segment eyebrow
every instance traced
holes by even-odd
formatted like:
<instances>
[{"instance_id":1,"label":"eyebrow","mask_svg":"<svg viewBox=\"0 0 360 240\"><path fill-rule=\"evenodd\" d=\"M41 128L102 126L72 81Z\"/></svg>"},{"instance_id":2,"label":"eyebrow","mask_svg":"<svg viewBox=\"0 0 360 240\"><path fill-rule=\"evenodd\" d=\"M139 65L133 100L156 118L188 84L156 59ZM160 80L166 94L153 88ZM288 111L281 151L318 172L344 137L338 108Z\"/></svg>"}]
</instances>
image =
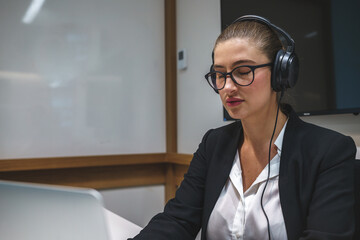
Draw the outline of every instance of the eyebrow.
<instances>
[{"instance_id":1,"label":"eyebrow","mask_svg":"<svg viewBox=\"0 0 360 240\"><path fill-rule=\"evenodd\" d=\"M245 60L239 60L233 63L232 63L231 67L233 68L239 65L246 63L256 63L252 60L247 59ZM214 65L214 68L225 68L224 66L220 65L216 65L218 64Z\"/></svg>"}]
</instances>

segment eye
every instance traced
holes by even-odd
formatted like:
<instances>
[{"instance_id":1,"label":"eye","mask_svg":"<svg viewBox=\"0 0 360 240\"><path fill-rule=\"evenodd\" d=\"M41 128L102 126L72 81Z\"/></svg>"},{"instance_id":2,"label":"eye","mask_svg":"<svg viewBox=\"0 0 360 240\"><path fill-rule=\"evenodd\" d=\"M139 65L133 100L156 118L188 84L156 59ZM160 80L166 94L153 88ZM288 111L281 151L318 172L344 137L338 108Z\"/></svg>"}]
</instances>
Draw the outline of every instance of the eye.
<instances>
[{"instance_id":1,"label":"eye","mask_svg":"<svg viewBox=\"0 0 360 240\"><path fill-rule=\"evenodd\" d=\"M235 80L238 84L241 84L246 85L253 80L253 72L251 68L246 66L242 66L235 69L234 68L233 76Z\"/></svg>"},{"instance_id":2,"label":"eye","mask_svg":"<svg viewBox=\"0 0 360 240\"><path fill-rule=\"evenodd\" d=\"M224 79L224 74L220 73L221 72L216 72L216 78L219 79Z\"/></svg>"},{"instance_id":3,"label":"eye","mask_svg":"<svg viewBox=\"0 0 360 240\"><path fill-rule=\"evenodd\" d=\"M239 77L248 75L252 73L251 69L248 67L247 67L241 66L243 67L238 67L233 73L234 77L240 76Z\"/></svg>"}]
</instances>

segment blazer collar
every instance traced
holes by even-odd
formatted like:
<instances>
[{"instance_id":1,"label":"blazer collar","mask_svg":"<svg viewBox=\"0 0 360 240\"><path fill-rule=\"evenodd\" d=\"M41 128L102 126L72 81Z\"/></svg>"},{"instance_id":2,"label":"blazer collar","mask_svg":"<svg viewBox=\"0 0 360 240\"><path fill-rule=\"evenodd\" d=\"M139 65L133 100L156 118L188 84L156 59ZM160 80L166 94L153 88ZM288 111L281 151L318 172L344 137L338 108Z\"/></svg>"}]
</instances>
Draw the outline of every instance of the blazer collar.
<instances>
[{"instance_id":1,"label":"blazer collar","mask_svg":"<svg viewBox=\"0 0 360 240\"><path fill-rule=\"evenodd\" d=\"M211 166L209 166L207 183L208 189L207 199L204 203L204 210L202 231L204 231L202 235L202 239L206 239L206 234L208 222L210 215L225 184L229 176L235 156L237 149L238 151L239 141L242 134L242 126L240 121L238 121L220 129L221 133L219 134L219 138L217 142L218 146L216 146L212 157Z\"/></svg>"},{"instance_id":2,"label":"blazer collar","mask_svg":"<svg viewBox=\"0 0 360 240\"><path fill-rule=\"evenodd\" d=\"M292 162L299 157L297 151L299 144L299 137L301 133L302 126L304 123L297 115L290 105L284 106L287 108L289 119L285 131L283 142L282 152L280 160L279 183L279 193L282 210L286 229L287 233L289 239L294 239L300 234L298 231L299 227L302 223L298 221L298 218L293 218L293 209L299 207L294 200L294 186L290 183L289 174Z\"/></svg>"}]
</instances>

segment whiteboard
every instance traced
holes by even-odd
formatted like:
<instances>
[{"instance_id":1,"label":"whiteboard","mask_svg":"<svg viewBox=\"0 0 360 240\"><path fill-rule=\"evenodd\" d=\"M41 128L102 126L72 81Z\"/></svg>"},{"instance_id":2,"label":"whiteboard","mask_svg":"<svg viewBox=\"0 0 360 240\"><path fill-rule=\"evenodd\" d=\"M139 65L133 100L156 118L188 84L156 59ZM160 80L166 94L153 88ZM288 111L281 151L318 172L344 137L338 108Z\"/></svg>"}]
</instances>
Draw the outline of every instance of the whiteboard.
<instances>
[{"instance_id":1,"label":"whiteboard","mask_svg":"<svg viewBox=\"0 0 360 240\"><path fill-rule=\"evenodd\" d=\"M37 1L12 1L0 0L0 159L69 156L165 152L165 105L164 0L45 0L38 12L30 23L22 22L32 3Z\"/></svg>"}]
</instances>

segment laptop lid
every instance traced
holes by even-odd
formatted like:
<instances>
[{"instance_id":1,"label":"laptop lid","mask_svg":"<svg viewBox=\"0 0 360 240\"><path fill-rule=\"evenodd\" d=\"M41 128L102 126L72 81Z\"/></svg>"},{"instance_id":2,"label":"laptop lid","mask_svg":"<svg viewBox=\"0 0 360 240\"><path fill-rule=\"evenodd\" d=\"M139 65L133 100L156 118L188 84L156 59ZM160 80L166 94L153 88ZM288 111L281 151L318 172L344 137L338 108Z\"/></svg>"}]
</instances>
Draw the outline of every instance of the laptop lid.
<instances>
[{"instance_id":1,"label":"laptop lid","mask_svg":"<svg viewBox=\"0 0 360 240\"><path fill-rule=\"evenodd\" d=\"M85 189L24 183L4 181L0 181L0 239L5 240L104 240L108 240L108 234L101 194L93 189Z\"/></svg>"}]
</instances>

